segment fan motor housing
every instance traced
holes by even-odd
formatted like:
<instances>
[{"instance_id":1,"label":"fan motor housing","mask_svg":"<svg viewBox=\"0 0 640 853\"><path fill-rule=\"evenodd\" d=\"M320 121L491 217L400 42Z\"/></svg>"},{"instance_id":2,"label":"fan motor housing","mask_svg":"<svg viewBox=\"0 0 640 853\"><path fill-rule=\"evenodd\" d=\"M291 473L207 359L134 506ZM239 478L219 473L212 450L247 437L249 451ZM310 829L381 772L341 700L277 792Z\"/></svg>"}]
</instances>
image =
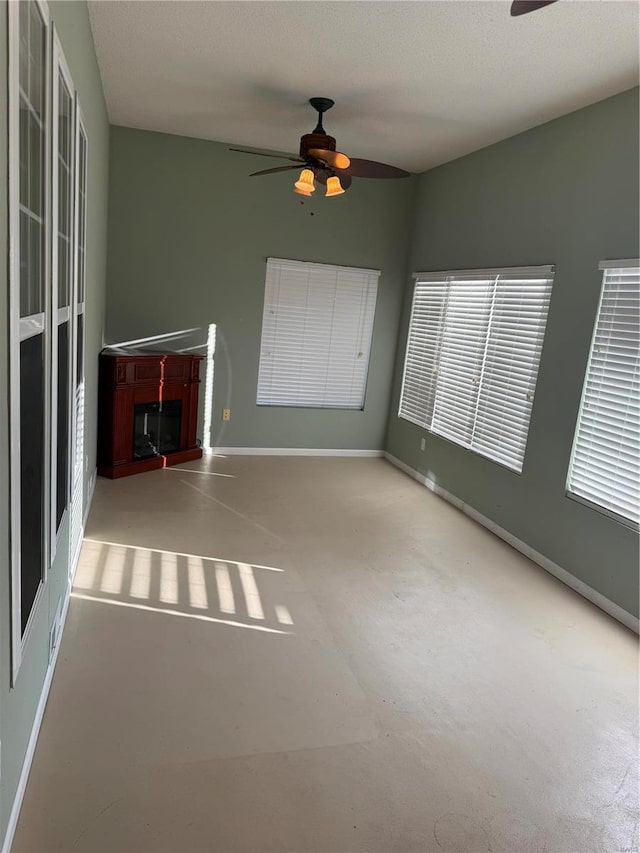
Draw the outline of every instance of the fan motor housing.
<instances>
[{"instance_id":1,"label":"fan motor housing","mask_svg":"<svg viewBox=\"0 0 640 853\"><path fill-rule=\"evenodd\" d=\"M301 158L307 158L310 149L320 149L336 151L336 139L326 134L312 133L302 135L300 142L300 147L299 154Z\"/></svg>"}]
</instances>

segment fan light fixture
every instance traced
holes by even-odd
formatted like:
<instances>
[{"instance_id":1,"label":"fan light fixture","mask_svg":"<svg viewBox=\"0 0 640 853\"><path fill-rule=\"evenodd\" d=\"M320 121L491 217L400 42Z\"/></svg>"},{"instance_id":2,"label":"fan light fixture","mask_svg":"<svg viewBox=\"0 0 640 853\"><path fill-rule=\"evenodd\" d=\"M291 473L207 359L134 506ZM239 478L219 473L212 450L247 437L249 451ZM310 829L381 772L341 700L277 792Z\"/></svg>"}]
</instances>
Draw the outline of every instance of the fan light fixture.
<instances>
[{"instance_id":1,"label":"fan light fixture","mask_svg":"<svg viewBox=\"0 0 640 853\"><path fill-rule=\"evenodd\" d=\"M282 165L253 172L249 176L270 175L276 173L302 170L294 186L294 192L304 197L310 197L315 190L314 178L318 179L326 188L325 196L330 197L342 194L351 187L353 178L408 178L410 173L402 169L375 161L351 158L336 149L336 139L325 132L323 125L323 115L335 105L333 99L322 97L309 98L309 103L318 114L317 124L313 132L301 135L298 155L282 154L233 148L229 150L253 156L258 155L288 161L288 165ZM557 2L555 0L513 0L524 4Z\"/></svg>"},{"instance_id":2,"label":"fan light fixture","mask_svg":"<svg viewBox=\"0 0 640 853\"><path fill-rule=\"evenodd\" d=\"M339 177L335 176L330 176L327 180L325 197L330 197L338 195L343 194L345 191L340 182Z\"/></svg>"},{"instance_id":3,"label":"fan light fixture","mask_svg":"<svg viewBox=\"0 0 640 853\"><path fill-rule=\"evenodd\" d=\"M311 169L304 168L301 172L299 179L294 183L294 191L299 194L306 196L310 196L315 191L314 180L314 175Z\"/></svg>"}]
</instances>

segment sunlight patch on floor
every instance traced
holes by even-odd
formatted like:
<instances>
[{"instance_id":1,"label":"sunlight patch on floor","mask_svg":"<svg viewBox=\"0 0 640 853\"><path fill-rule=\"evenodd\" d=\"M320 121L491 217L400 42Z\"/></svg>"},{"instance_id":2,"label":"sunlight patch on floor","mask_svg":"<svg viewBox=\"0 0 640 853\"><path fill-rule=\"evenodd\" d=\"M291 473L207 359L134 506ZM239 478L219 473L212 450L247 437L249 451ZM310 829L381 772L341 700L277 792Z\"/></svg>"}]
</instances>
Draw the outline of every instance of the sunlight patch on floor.
<instances>
[{"instance_id":1,"label":"sunlight patch on floor","mask_svg":"<svg viewBox=\"0 0 640 853\"><path fill-rule=\"evenodd\" d=\"M161 608L87 595L73 591L71 597L81 600L110 605L135 609L153 613L189 618L197 620L273 634L286 635L290 635L290 632L261 625L249 624L231 620L226 620L194 613L186 613L181 611Z\"/></svg>"},{"instance_id":2,"label":"sunlight patch on floor","mask_svg":"<svg viewBox=\"0 0 640 853\"><path fill-rule=\"evenodd\" d=\"M136 550L134 554L134 559L129 597L145 600L149 598L150 592L151 570L151 554L147 551Z\"/></svg>"},{"instance_id":3,"label":"sunlight patch on floor","mask_svg":"<svg viewBox=\"0 0 640 853\"><path fill-rule=\"evenodd\" d=\"M282 569L243 562L224 560L192 554L85 539L74 586L75 597L127 606L153 610L201 617L215 622L246 626L258 620L275 633L284 633L279 626L292 626L294 621L289 608L283 600Z\"/></svg>"}]
</instances>

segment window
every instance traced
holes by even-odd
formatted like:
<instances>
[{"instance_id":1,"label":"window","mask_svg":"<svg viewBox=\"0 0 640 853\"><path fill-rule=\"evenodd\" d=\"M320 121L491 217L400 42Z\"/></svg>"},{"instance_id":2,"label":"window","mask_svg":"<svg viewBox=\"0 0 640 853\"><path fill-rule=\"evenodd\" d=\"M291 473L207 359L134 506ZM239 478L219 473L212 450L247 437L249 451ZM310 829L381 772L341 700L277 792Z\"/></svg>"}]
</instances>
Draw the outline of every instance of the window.
<instances>
[{"instance_id":1,"label":"window","mask_svg":"<svg viewBox=\"0 0 640 853\"><path fill-rule=\"evenodd\" d=\"M417 274L410 322L400 403L399 416L519 472L522 468L553 279L553 266L542 267Z\"/></svg>"},{"instance_id":2,"label":"window","mask_svg":"<svg viewBox=\"0 0 640 853\"><path fill-rule=\"evenodd\" d=\"M640 517L640 260L604 262L600 264L603 274L602 290L584 385L569 474L568 493L573 497L637 527Z\"/></svg>"},{"instance_id":3,"label":"window","mask_svg":"<svg viewBox=\"0 0 640 853\"><path fill-rule=\"evenodd\" d=\"M258 405L356 409L363 409L379 276L378 271L268 258L267 266L257 400Z\"/></svg>"},{"instance_id":4,"label":"window","mask_svg":"<svg viewBox=\"0 0 640 853\"><path fill-rule=\"evenodd\" d=\"M52 191L52 314L53 318L52 357L53 392L52 397L52 508L52 553L69 502L71 415L70 405L71 391L71 348L73 335L71 309L73 286L73 268L75 248L73 217L75 174L74 165L74 109L73 88L58 39L54 38L54 77L52 111L53 126L52 139L53 152Z\"/></svg>"},{"instance_id":5,"label":"window","mask_svg":"<svg viewBox=\"0 0 640 853\"><path fill-rule=\"evenodd\" d=\"M73 467L72 484L74 504L82 505L82 480L84 445L84 365L86 262L88 143L80 106L76 104L77 123L76 146L76 222L75 226L76 242L75 270L76 288L75 294L73 367L72 372L74 379L72 391L75 444L73 448ZM82 516L81 509L76 515L76 521L80 524ZM79 533L78 526L75 533Z\"/></svg>"},{"instance_id":6,"label":"window","mask_svg":"<svg viewBox=\"0 0 640 853\"><path fill-rule=\"evenodd\" d=\"M46 574L48 562L49 453L50 407L50 357L49 218L49 101L48 96L49 30L45 7L32 1L9 4L9 117L10 149L9 188L10 210L10 386L11 442L11 502L13 654L14 675L20 662L22 639L26 633L30 617Z\"/></svg>"}]
</instances>

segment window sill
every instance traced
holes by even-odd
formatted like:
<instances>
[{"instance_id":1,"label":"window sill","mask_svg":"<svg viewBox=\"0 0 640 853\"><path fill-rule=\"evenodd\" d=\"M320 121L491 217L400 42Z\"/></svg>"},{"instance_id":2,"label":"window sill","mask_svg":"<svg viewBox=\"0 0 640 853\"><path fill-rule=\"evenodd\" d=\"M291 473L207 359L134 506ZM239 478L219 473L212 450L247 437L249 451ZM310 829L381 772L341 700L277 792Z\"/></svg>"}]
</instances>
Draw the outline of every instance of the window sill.
<instances>
[{"instance_id":1,"label":"window sill","mask_svg":"<svg viewBox=\"0 0 640 853\"><path fill-rule=\"evenodd\" d=\"M635 532L640 531L640 526L635 522L588 499L578 495L566 489L565 496L569 499L589 508L607 517L613 521Z\"/></svg>"}]
</instances>

